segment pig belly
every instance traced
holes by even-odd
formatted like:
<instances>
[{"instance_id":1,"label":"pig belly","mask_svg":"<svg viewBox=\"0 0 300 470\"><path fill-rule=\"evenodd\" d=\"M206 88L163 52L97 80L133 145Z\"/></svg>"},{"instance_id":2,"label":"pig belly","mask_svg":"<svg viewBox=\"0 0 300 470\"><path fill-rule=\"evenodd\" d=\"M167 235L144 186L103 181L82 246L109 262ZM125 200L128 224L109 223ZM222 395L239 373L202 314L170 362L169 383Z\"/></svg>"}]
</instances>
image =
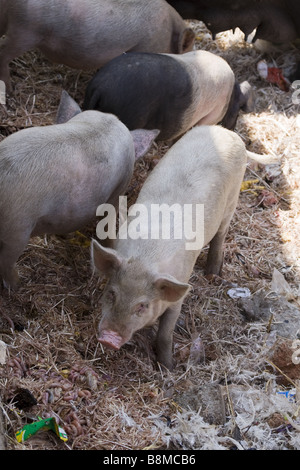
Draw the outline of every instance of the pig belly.
<instances>
[{"instance_id":1,"label":"pig belly","mask_svg":"<svg viewBox=\"0 0 300 470\"><path fill-rule=\"evenodd\" d=\"M96 211L99 204L109 198L110 194L104 193L99 187L99 183L96 187L99 191L89 193L87 188L94 183L91 182L82 184L83 189L79 190L79 187L70 187L67 194L61 193L49 200L45 198L43 203L36 214L36 222L31 236L49 234L65 234L80 229L96 217Z\"/></svg>"},{"instance_id":2,"label":"pig belly","mask_svg":"<svg viewBox=\"0 0 300 470\"><path fill-rule=\"evenodd\" d=\"M41 217L37 222L30 236L41 236L45 234L54 234L61 235L69 233L80 229L86 225L92 220L96 213L96 207L91 213L80 216L77 214L72 215L68 214L62 217L57 215Z\"/></svg>"},{"instance_id":3,"label":"pig belly","mask_svg":"<svg viewBox=\"0 0 300 470\"><path fill-rule=\"evenodd\" d=\"M93 45L81 51L80 49L64 46L60 44L58 49L47 46L43 46L39 48L44 55L51 61L55 63L61 63L72 68L79 69L88 70L101 67L106 63L119 55L123 52L123 48L110 48L104 51L100 48Z\"/></svg>"}]
</instances>

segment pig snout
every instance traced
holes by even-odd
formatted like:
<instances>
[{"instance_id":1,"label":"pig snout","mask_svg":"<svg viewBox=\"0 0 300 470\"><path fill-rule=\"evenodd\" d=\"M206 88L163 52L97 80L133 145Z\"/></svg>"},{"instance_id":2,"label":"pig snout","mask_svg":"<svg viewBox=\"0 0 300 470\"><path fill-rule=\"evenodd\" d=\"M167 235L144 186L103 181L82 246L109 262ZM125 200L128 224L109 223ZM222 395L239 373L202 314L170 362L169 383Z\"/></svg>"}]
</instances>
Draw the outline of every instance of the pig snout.
<instances>
[{"instance_id":1,"label":"pig snout","mask_svg":"<svg viewBox=\"0 0 300 470\"><path fill-rule=\"evenodd\" d=\"M100 331L100 333L98 337L98 341L103 345L110 348L115 350L119 350L124 343L124 341L122 337L116 332L112 330L104 330Z\"/></svg>"}]
</instances>

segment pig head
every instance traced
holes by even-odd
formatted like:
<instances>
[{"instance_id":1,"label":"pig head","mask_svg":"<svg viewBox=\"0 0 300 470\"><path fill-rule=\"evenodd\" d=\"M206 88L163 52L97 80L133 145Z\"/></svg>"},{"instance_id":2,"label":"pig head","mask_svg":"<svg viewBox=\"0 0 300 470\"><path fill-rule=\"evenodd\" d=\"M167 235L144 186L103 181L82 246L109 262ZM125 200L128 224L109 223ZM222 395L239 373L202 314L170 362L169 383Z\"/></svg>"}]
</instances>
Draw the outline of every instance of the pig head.
<instances>
[{"instance_id":1,"label":"pig head","mask_svg":"<svg viewBox=\"0 0 300 470\"><path fill-rule=\"evenodd\" d=\"M298 0L232 0L228 1L222 0L169 0L169 3L181 14L183 18L198 19L204 22L213 35L231 29L240 28L247 37L256 28L256 32L253 41L261 39L275 43L286 43L297 39L300 35L300 5Z\"/></svg>"},{"instance_id":2,"label":"pig head","mask_svg":"<svg viewBox=\"0 0 300 470\"><path fill-rule=\"evenodd\" d=\"M164 0L132 0L128 2L121 0L63 0L0 0L1 13L0 18L0 79L6 82L7 89L10 90L9 62L29 50L37 48L51 61L64 64L77 69L97 69L113 58L129 50L134 51L182 53L192 49L194 41L194 33L186 24L177 12Z\"/></svg>"},{"instance_id":3,"label":"pig head","mask_svg":"<svg viewBox=\"0 0 300 470\"><path fill-rule=\"evenodd\" d=\"M95 219L98 205L105 202L116 204L119 195L125 191L133 173L135 158L141 156L147 151L159 131L139 131L136 146L134 140L137 133L131 133L115 116L93 111L81 113L79 107L66 92L63 92L57 119L60 124L49 126L25 129L11 135L0 143L0 275L7 286L16 287L18 280L18 276L15 266L18 259L23 252L31 236L49 234L63 234L79 229Z\"/></svg>"},{"instance_id":4,"label":"pig head","mask_svg":"<svg viewBox=\"0 0 300 470\"><path fill-rule=\"evenodd\" d=\"M123 257L115 250L103 247L94 240L92 244L92 256L93 262L99 274L110 279L102 297L102 319L99 326L98 340L104 345L117 350L123 345L128 342L136 331L154 324L164 311L172 304L183 298L189 289L189 285L178 281L172 276L160 273L145 267L145 263L138 259L127 259Z\"/></svg>"}]
</instances>

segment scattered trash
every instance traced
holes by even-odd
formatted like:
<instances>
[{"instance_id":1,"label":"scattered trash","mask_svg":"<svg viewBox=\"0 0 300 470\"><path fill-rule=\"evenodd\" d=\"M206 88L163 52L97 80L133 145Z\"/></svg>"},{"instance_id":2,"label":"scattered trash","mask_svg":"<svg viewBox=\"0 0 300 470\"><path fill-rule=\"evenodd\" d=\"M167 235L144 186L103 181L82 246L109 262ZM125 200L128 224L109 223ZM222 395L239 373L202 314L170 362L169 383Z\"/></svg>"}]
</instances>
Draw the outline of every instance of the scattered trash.
<instances>
[{"instance_id":1,"label":"scattered trash","mask_svg":"<svg viewBox=\"0 0 300 470\"><path fill-rule=\"evenodd\" d=\"M246 298L251 296L251 293L249 289L245 287L234 287L236 288L229 289L227 292L227 293L232 299L241 298Z\"/></svg>"},{"instance_id":2,"label":"scattered trash","mask_svg":"<svg viewBox=\"0 0 300 470\"><path fill-rule=\"evenodd\" d=\"M264 322L267 326L268 333L275 332L283 338L290 338L294 340L300 330L300 312L299 307L288 300L287 296L276 293L277 287L273 284L272 290L261 290L248 297L244 298L242 297L238 299L237 304L245 320L249 322ZM293 352L291 352L289 357L292 357ZM288 292L288 296L293 294Z\"/></svg>"},{"instance_id":3,"label":"scattered trash","mask_svg":"<svg viewBox=\"0 0 300 470\"><path fill-rule=\"evenodd\" d=\"M265 166L266 177L269 182L273 181L275 178L279 177L282 173L281 164L279 163L276 164L272 164L266 165Z\"/></svg>"},{"instance_id":4,"label":"scattered trash","mask_svg":"<svg viewBox=\"0 0 300 470\"><path fill-rule=\"evenodd\" d=\"M277 394L280 395L285 396L289 401L290 402L296 402L296 390L294 389L290 390L282 391L277 391Z\"/></svg>"},{"instance_id":5,"label":"scattered trash","mask_svg":"<svg viewBox=\"0 0 300 470\"><path fill-rule=\"evenodd\" d=\"M258 62L257 67L258 72L261 78L262 78L273 84L277 84L280 89L284 91L289 91L290 86L289 82L283 75L283 73L281 69L277 67L270 67L265 60L262 60Z\"/></svg>"},{"instance_id":6,"label":"scattered trash","mask_svg":"<svg viewBox=\"0 0 300 470\"><path fill-rule=\"evenodd\" d=\"M40 431L51 430L63 441L67 441L68 440L66 432L60 427L58 425L54 417L51 418L41 419L33 423L25 425L23 428L16 433L16 440L20 443L25 441Z\"/></svg>"}]
</instances>

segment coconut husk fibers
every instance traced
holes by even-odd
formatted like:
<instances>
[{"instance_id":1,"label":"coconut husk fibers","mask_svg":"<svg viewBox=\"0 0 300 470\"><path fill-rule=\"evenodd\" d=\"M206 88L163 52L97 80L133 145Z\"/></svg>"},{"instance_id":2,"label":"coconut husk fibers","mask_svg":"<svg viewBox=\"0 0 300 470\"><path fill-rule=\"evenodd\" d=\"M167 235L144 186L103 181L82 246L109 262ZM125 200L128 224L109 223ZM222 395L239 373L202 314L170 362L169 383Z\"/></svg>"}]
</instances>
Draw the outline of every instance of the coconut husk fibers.
<instances>
[{"instance_id":1,"label":"coconut husk fibers","mask_svg":"<svg viewBox=\"0 0 300 470\"><path fill-rule=\"evenodd\" d=\"M6 448L22 450L67 449L83 450L192 449L300 449L299 387L300 367L291 360L297 328L291 329L289 337L282 337L275 327L285 322L285 313L289 307L299 314L300 246L300 212L299 105L292 103L292 91L286 92L260 78L256 68L258 61L264 59L283 70L286 75L292 72L299 57L296 47L264 52L245 42L241 33L220 33L215 41L201 22L190 22L197 35L196 47L211 51L225 58L232 67L239 81L248 80L257 92L255 112L240 115L236 129L250 151L278 156L281 163L271 168L252 165L247 169L244 188L226 240L222 278L206 279L203 274L207 248L201 253L190 280L192 289L184 304L174 335L175 370L168 374L157 366L152 348L153 329L138 332L119 352L108 351L97 342L96 334L101 312L100 301L103 285L91 271L89 244L95 233L96 221L82 231L65 237L50 236L33 238L17 263L22 285L17 294L1 288L0 338L7 346L6 362L0 366L0 391ZM66 89L75 100L82 104L85 88L93 72L81 72L50 63L39 52L30 52L12 62L11 69L14 91L5 108L1 107L0 139L26 127L53 124L62 88ZM168 143L157 144L138 164L127 193L130 203L134 202L147 175L168 149ZM52 432L39 433L21 444L16 441L15 432L38 418L54 417L67 433L68 441L64 443ZM260 295L264 302L272 301L267 318L258 311L251 320L243 315L239 300L228 296L228 290L236 286L249 289L252 295ZM274 269L282 275L290 288L279 294L271 290ZM24 404L20 398L22 391L33 399ZM290 399L280 392L294 394Z\"/></svg>"}]
</instances>

